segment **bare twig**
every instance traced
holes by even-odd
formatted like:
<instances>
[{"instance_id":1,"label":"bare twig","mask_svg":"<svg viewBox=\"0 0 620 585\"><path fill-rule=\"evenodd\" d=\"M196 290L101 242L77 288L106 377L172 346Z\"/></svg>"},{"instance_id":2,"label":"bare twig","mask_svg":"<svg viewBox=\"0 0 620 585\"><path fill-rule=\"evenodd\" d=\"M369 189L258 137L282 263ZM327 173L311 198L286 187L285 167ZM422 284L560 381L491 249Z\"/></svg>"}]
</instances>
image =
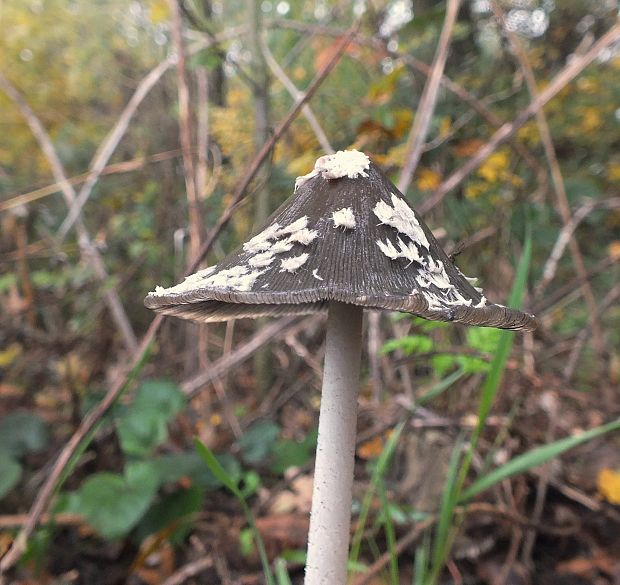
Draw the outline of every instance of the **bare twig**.
<instances>
[{"instance_id":1,"label":"bare twig","mask_svg":"<svg viewBox=\"0 0 620 585\"><path fill-rule=\"evenodd\" d=\"M133 172L133 171L144 168L147 164L159 162L180 156L180 150L172 150L163 152L118 163L108 165L102 170L101 175L108 175ZM62 186L58 183L53 183L22 194L9 196L10 198L0 202L0 213L19 206L28 204L56 193L62 191ZM74 186L83 182L88 178L89 172L67 178L68 183Z\"/></svg>"},{"instance_id":2,"label":"bare twig","mask_svg":"<svg viewBox=\"0 0 620 585\"><path fill-rule=\"evenodd\" d=\"M358 28L357 22L342 38L334 49L333 56L316 76L304 94L295 103L287 116L278 126L251 163L249 168L245 175L237 186L233 194L229 205L207 236L200 252L199 257L203 256L206 250L210 249L221 230L228 224L237 205L241 201L246 190L262 163L266 159L274 145L286 131L300 112L303 106L316 92L318 88L340 59L345 49L351 42ZM194 263L190 271L194 271L198 263Z\"/></svg>"},{"instance_id":3,"label":"bare twig","mask_svg":"<svg viewBox=\"0 0 620 585\"><path fill-rule=\"evenodd\" d=\"M503 124L493 135L487 143L476 152L468 161L445 180L438 188L436 192L419 206L419 213L425 214L438 205L448 193L464 181L468 175L487 159L500 145L504 143L512 136L539 110L562 90L569 83L578 75L606 48L620 38L620 22L611 27L586 53L579 55L574 55L563 69L551 80L549 84L512 122Z\"/></svg>"},{"instance_id":4,"label":"bare twig","mask_svg":"<svg viewBox=\"0 0 620 585\"><path fill-rule=\"evenodd\" d=\"M100 175L126 132L132 118L143 100L166 72L175 65L176 57L172 55L155 67L142 79L115 125L96 152L91 163L88 179L81 189L75 202L71 207L68 215L59 229L58 236L62 241L77 219L84 205L90 196L93 188L97 182ZM191 55L239 35L245 28L232 28L212 38L207 39L203 38L187 49L187 53Z\"/></svg>"},{"instance_id":5,"label":"bare twig","mask_svg":"<svg viewBox=\"0 0 620 585\"><path fill-rule=\"evenodd\" d=\"M457 16L461 0L449 0L444 22L430 74L425 85L410 133L404 164L397 187L402 193L406 193L422 155L433 112L438 98L439 89Z\"/></svg>"},{"instance_id":6,"label":"bare twig","mask_svg":"<svg viewBox=\"0 0 620 585\"><path fill-rule=\"evenodd\" d=\"M546 158L550 169L558 210L565 227L571 224L571 212L564 181L550 130L543 108L536 111L535 115ZM536 100L540 93L535 76L522 45L517 35L506 26L504 13L494 0L491 4L495 15L507 35L527 84L532 100ZM586 273L585 263L578 242L576 238L570 238L568 244L577 275L582 277L581 286L582 295L591 314L596 315L597 302L589 281L583 277ZM595 317L592 323L592 344L599 355L603 350L604 344L600 324Z\"/></svg>"},{"instance_id":7,"label":"bare twig","mask_svg":"<svg viewBox=\"0 0 620 585\"><path fill-rule=\"evenodd\" d=\"M207 158L210 146L209 131L209 105L208 96L209 92L208 77L207 73L204 68L197 68L196 73L198 106L197 119L197 154L196 177L196 192L198 199L203 200L210 192L207 187L207 179L208 167Z\"/></svg>"},{"instance_id":8,"label":"bare twig","mask_svg":"<svg viewBox=\"0 0 620 585\"><path fill-rule=\"evenodd\" d=\"M428 77L432 74L432 67L409 54L388 49L388 41L375 37L370 38L358 33L354 38L354 43L385 53L395 59L400 60L414 70ZM492 127L497 128L502 127L503 121L485 106L485 101L479 99L444 74L441 78L441 84L449 91L475 111ZM315 35L340 36L344 32L340 29L319 25L288 20L275 19L268 22L269 26L284 28L306 33L311 36ZM523 158L525 162L532 170L536 176L537 182L540 186L537 192L545 192L547 188L547 176L545 171L527 148L512 135L508 139L513 150Z\"/></svg>"},{"instance_id":9,"label":"bare twig","mask_svg":"<svg viewBox=\"0 0 620 585\"><path fill-rule=\"evenodd\" d=\"M286 317L274 321L256 333L245 343L234 351L228 354L224 354L221 358L213 362L207 371L201 372L181 384L182 391L191 398L202 388L206 385L212 383L251 357L256 351L267 343L277 338L290 327L296 317Z\"/></svg>"},{"instance_id":10,"label":"bare twig","mask_svg":"<svg viewBox=\"0 0 620 585\"><path fill-rule=\"evenodd\" d=\"M132 355L137 350L137 340L119 296L115 288L107 286L108 276L103 260L97 248L93 243L86 227L82 220L78 217L78 242L82 256L85 262L92 267L96 277L101 282L105 284L103 294L106 304L117 327L123 338L126 347ZM69 182L61 161L48 134L40 120L13 84L0 73L0 87L14 103L27 123L45 156L52 170L55 180L61 187L66 204L69 208L77 198L74 188Z\"/></svg>"},{"instance_id":11,"label":"bare twig","mask_svg":"<svg viewBox=\"0 0 620 585\"><path fill-rule=\"evenodd\" d=\"M616 197L607 199L603 201L588 201L578 208L567 223L565 223L557 238L552 250L544 266L542 278L536 286L534 290L535 297L540 297L545 288L553 279L556 273L558 264L574 232L580 223L595 209L603 207L609 209L620 209L620 198ZM587 279L587 273L579 274L578 275L580 283Z\"/></svg>"},{"instance_id":12,"label":"bare twig","mask_svg":"<svg viewBox=\"0 0 620 585\"><path fill-rule=\"evenodd\" d=\"M579 333L568 358L563 374L564 380L568 382L572 379L583 348L589 336L591 335L593 322L598 316L603 314L607 309L615 303L620 296L620 285L616 285L609 291L597 306L594 313L589 316L589 320L587 324Z\"/></svg>"},{"instance_id":13,"label":"bare twig","mask_svg":"<svg viewBox=\"0 0 620 585\"><path fill-rule=\"evenodd\" d=\"M294 100L298 100L302 94L275 59L264 39L261 39L261 49L267 63L275 77L282 83ZM317 118L308 104L304 104L301 111L308 122L322 148L326 153L331 154L335 152Z\"/></svg>"},{"instance_id":14,"label":"bare twig","mask_svg":"<svg viewBox=\"0 0 620 585\"><path fill-rule=\"evenodd\" d=\"M59 481L66 468L82 442L108 410L119 396L131 371L140 363L161 325L163 317L158 314L151 323L141 342L137 352L135 352L131 363L115 380L100 403L88 414L63 448L50 473L37 495L28 515L28 521L15 539L10 549L0 561L0 576L14 566L25 550L28 541L50 503ZM308 89L280 124L271 138L249 164L248 169L235 190L233 199L203 245L201 250L187 274L193 272L211 248L221 230L228 222L232 214L232 210L243 197L247 188L271 149L288 128L299 113L302 105L311 98L336 64L346 47L350 42L356 30L354 25L339 43L333 57L317 75Z\"/></svg>"},{"instance_id":15,"label":"bare twig","mask_svg":"<svg viewBox=\"0 0 620 585\"><path fill-rule=\"evenodd\" d=\"M199 209L192 152L191 119L189 90L187 83L186 60L183 38L183 27L178 0L168 0L171 16L172 36L177 58L176 70L177 74L177 89L179 109L179 138L183 156L184 176L188 203L189 247L187 257L187 264L191 264L197 256L201 243L201 221Z\"/></svg>"},{"instance_id":16,"label":"bare twig","mask_svg":"<svg viewBox=\"0 0 620 585\"><path fill-rule=\"evenodd\" d=\"M184 565L164 581L162 585L181 585L190 578L195 576L207 569L213 567L214 563L212 558L209 556L205 556Z\"/></svg>"}]
</instances>

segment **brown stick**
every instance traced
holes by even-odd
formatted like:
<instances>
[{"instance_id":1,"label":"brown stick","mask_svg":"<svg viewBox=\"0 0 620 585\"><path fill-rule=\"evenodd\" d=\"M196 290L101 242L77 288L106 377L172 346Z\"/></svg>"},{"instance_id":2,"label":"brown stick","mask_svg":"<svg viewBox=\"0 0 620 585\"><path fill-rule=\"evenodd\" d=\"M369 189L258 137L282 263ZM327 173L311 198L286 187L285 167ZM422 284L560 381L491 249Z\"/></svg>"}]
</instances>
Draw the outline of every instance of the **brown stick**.
<instances>
[{"instance_id":1,"label":"brown stick","mask_svg":"<svg viewBox=\"0 0 620 585\"><path fill-rule=\"evenodd\" d=\"M541 140L550 169L558 210L564 226L570 225L572 219L570 207L562 174L558 160L551 133L544 111L541 107L535 114ZM504 13L494 0L491 5L494 13L508 37L514 52L527 83L531 99L536 100L540 94L539 88L533 71L528 61L527 56L517 35L506 26ZM585 277L586 269L583 257L577 239L573 237L569 240L568 244L577 275L582 278L581 285L581 290L590 314L596 316L597 302L589 281ZM600 356L604 348L602 330L598 320L595 316L592 325L592 344L595 350Z\"/></svg>"},{"instance_id":2,"label":"brown stick","mask_svg":"<svg viewBox=\"0 0 620 585\"><path fill-rule=\"evenodd\" d=\"M131 363L116 379L100 403L88 414L63 448L48 477L38 493L28 515L28 520L16 538L8 552L0 561L0 576L13 567L25 551L28 540L34 531L51 500L59 480L74 454L84 439L113 404L121 392L131 370L139 364L164 319L158 314L150 324ZM296 102L295 106L281 123L272 137L250 163L248 170L235 190L235 196L225 212L225 220L220 219L203 245L201 250L187 274L193 272L199 264L202 258L210 249L220 231L228 222L232 214L232 210L243 197L246 190L270 150L299 113L302 105L311 98L336 64L354 35L356 27L352 27L339 44L334 56L318 74L304 95Z\"/></svg>"},{"instance_id":3,"label":"brown stick","mask_svg":"<svg viewBox=\"0 0 620 585\"><path fill-rule=\"evenodd\" d=\"M207 250L209 250L222 229L228 224L238 204L243 198L244 193L260 167L276 143L285 132L300 112L303 106L316 92L323 81L337 64L346 48L351 42L358 28L357 24L348 30L334 49L334 54L330 60L316 76L304 94L296 100L294 105L285 118L274 131L270 139L266 142L250 164L248 171L234 190L231 202L208 235L200 251L199 258L203 257ZM192 273L199 264L195 262L190 269Z\"/></svg>"},{"instance_id":4,"label":"brown stick","mask_svg":"<svg viewBox=\"0 0 620 585\"><path fill-rule=\"evenodd\" d=\"M570 82L586 68L600 53L604 49L620 38L620 23L616 24L606 33L584 54L574 56L561 72L556 75L547 86L514 121L503 125L496 131L488 142L460 168L451 175L440 185L435 193L421 204L418 209L423 216L439 204L448 193L460 184L501 145L517 132L531 117L554 97Z\"/></svg>"},{"instance_id":5,"label":"brown stick","mask_svg":"<svg viewBox=\"0 0 620 585\"><path fill-rule=\"evenodd\" d=\"M144 157L140 157L130 160L105 166L101 172L101 175L108 175L132 172L136 170L141 169L148 164L167 160L181 155L181 150L171 150ZM33 202L56 193L62 190L62 185L58 183L54 183L19 195L13 195L4 201L0 202L0 212ZM66 179L69 183L74 186L83 182L88 178L90 173L86 172Z\"/></svg>"},{"instance_id":6,"label":"brown stick","mask_svg":"<svg viewBox=\"0 0 620 585\"><path fill-rule=\"evenodd\" d=\"M105 302L130 354L136 353L137 345L137 340L116 289L107 286L108 275L102 258L97 248L93 243L89 233L80 216L77 221L78 237L78 242L83 260L92 267L95 275L99 281L105 284L103 294ZM67 205L69 209L76 199L75 190L68 180L64 168L49 136L42 123L21 94L0 72L0 87L14 103L27 123L45 156L51 168L56 182L60 184Z\"/></svg>"},{"instance_id":7,"label":"brown stick","mask_svg":"<svg viewBox=\"0 0 620 585\"><path fill-rule=\"evenodd\" d=\"M443 75L440 80L442 85L481 116L491 127L498 128L502 126L503 121L486 107L485 103L448 77ZM411 55L388 49L387 41L374 37L370 38L358 33L353 42L385 53L396 59L400 60L416 71L428 77L432 71L430 66ZM268 22L270 26L295 30L313 35L338 36L343 34L342 30L336 28L287 20L274 19ZM546 172L540 165L533 154L520 142L513 136L509 136L510 145L516 153L520 155L535 174L540 187L536 192L545 192L547 188Z\"/></svg>"},{"instance_id":8,"label":"brown stick","mask_svg":"<svg viewBox=\"0 0 620 585\"><path fill-rule=\"evenodd\" d=\"M185 49L183 41L183 26L179 6L177 0L167 0L171 13L171 25L173 42L177 56L177 89L179 109L179 138L183 157L184 175L188 203L189 245L187 260L188 265L194 261L200 248L201 240L201 224L196 187L192 149L190 100L187 79Z\"/></svg>"},{"instance_id":9,"label":"brown stick","mask_svg":"<svg viewBox=\"0 0 620 585\"><path fill-rule=\"evenodd\" d=\"M87 180L70 210L58 233L60 240L64 239L78 217L82 208L87 201L100 175L125 133L133 116L144 99L159 80L175 63L175 57L171 56L159 64L143 78L122 113L114 127L98 149L90 165L91 169ZM228 30L212 38L202 39L187 50L188 54L194 54L202 50L239 35L243 27Z\"/></svg>"},{"instance_id":10,"label":"brown stick","mask_svg":"<svg viewBox=\"0 0 620 585\"><path fill-rule=\"evenodd\" d=\"M410 185L420 160L438 97L438 93L446 62L453 31L461 0L449 0L444 22L430 74L427 79L409 136L405 161L397 187L402 193L406 193Z\"/></svg>"}]
</instances>

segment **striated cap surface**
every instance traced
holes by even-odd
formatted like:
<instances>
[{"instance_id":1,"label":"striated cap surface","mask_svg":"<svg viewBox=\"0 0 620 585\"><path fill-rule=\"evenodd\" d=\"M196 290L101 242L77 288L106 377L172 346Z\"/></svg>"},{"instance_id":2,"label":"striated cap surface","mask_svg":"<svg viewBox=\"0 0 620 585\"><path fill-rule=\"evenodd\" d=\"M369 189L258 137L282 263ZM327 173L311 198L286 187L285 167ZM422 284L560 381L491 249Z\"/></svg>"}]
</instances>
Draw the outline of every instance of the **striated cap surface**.
<instances>
[{"instance_id":1,"label":"striated cap surface","mask_svg":"<svg viewBox=\"0 0 620 585\"><path fill-rule=\"evenodd\" d=\"M233 318L309 313L326 310L328 302L333 300L371 308L409 312L428 319L512 329L535 329L536 321L532 315L489 302L471 278L464 276L443 251L429 229L396 188L364 154L356 151L342 151L319 159L311 173L297 179L295 192L271 217L264 228L218 264L187 277L184 282L169 288L159 287L145 298L145 305L159 312L204 322L221 321Z\"/></svg>"}]
</instances>

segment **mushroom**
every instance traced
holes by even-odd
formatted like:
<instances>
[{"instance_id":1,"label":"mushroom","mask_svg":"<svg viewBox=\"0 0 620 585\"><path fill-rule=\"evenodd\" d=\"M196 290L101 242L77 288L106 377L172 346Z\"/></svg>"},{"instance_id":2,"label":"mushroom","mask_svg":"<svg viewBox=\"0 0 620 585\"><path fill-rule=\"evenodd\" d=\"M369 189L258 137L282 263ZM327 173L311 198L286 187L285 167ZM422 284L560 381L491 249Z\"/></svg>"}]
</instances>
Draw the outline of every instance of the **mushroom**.
<instances>
[{"instance_id":1,"label":"mushroom","mask_svg":"<svg viewBox=\"0 0 620 585\"><path fill-rule=\"evenodd\" d=\"M272 215L263 229L216 265L193 274L174 287L157 289L146 297L145 305L155 311L201 322L211 322L245 317L328 312L325 359L306 572L306 585L345 584L349 540L363 308L404 311L428 319L527 331L535 328L534 316L489 302L478 287L455 266L404 197L365 154L351 149L317 159L313 172L296 179L294 194Z\"/></svg>"}]
</instances>

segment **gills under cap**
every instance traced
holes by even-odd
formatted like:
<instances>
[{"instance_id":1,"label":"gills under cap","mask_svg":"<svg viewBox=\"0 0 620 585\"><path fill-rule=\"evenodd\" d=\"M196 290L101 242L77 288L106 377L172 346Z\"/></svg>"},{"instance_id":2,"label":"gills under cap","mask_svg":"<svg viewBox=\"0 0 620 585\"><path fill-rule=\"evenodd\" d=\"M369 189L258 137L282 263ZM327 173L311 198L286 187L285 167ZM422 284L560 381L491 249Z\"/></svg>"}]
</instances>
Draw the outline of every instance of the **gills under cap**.
<instances>
[{"instance_id":1,"label":"gills under cap","mask_svg":"<svg viewBox=\"0 0 620 585\"><path fill-rule=\"evenodd\" d=\"M397 189L365 154L351 149L319 158L312 172L296 180L294 193L270 218L265 226L248 241L217 264L187 277L181 284L168 288L158 287L145 298L145 305L158 312L203 322L221 321L233 318L312 313L326 310L328 301L337 301L372 308L408 312L428 319L510 329L535 329L535 316L489 302L481 289L474 286L475 279L464 276L443 251L429 229Z\"/></svg>"}]
</instances>

